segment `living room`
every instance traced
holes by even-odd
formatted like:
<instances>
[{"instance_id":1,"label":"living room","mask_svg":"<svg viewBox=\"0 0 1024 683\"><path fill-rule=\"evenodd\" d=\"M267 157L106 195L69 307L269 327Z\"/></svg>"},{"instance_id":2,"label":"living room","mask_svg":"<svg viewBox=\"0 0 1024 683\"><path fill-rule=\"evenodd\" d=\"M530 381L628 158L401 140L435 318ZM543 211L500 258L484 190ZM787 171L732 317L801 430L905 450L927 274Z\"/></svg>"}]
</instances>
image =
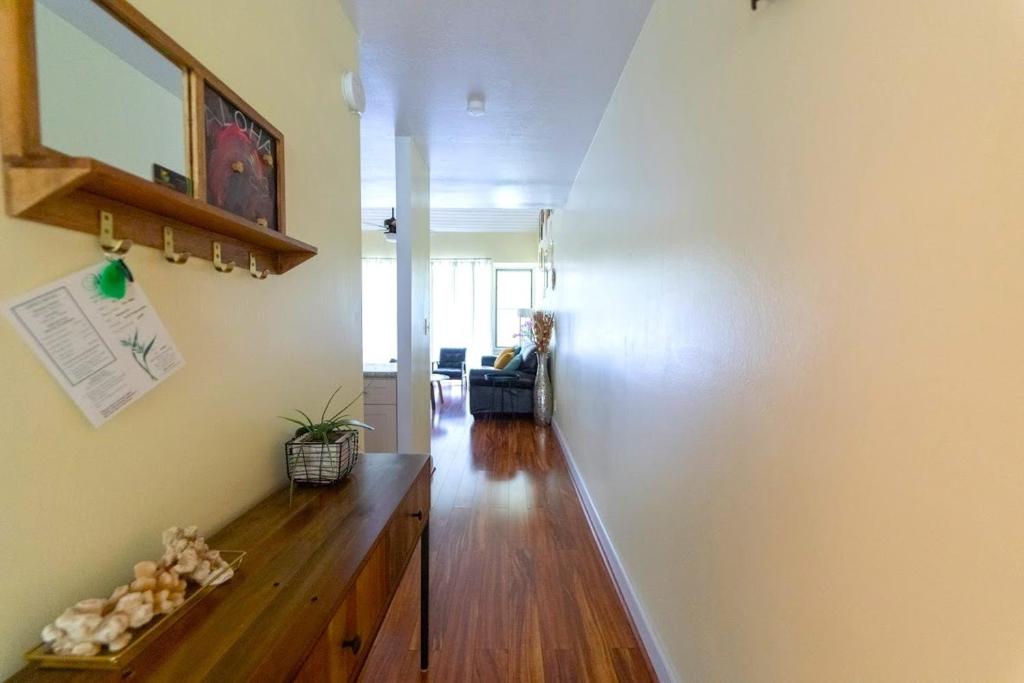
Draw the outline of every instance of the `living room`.
<instances>
[{"instance_id":1,"label":"living room","mask_svg":"<svg viewBox=\"0 0 1024 683\"><path fill-rule=\"evenodd\" d=\"M434 371L430 389L432 402L444 402L446 397L462 396L468 400L470 371L492 364L503 349L522 347L521 333L543 295L543 276L538 264L541 216L537 210L484 209L434 209L431 213L429 252L430 273L429 302L430 356ZM397 372L397 281L396 236L388 232L385 224L391 214L391 209L370 207L363 210L363 355L368 375L365 382L372 395L381 386L382 373ZM398 420L371 408L369 422L378 428L366 438L372 447L396 444L392 422Z\"/></svg>"}]
</instances>

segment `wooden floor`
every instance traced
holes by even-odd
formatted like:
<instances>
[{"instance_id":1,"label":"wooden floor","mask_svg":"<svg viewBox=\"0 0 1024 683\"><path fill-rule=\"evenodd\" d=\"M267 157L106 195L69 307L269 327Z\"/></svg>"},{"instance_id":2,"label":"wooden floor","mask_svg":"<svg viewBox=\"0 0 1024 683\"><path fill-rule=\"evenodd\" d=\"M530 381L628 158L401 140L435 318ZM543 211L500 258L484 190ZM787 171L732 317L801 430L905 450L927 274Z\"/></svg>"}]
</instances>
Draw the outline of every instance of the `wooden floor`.
<instances>
[{"instance_id":1,"label":"wooden floor","mask_svg":"<svg viewBox=\"0 0 1024 683\"><path fill-rule=\"evenodd\" d=\"M637 683L654 680L586 520L559 445L549 429L535 428L531 420L487 419L476 421L470 416L457 384L445 383L445 404L438 404L433 426L433 454L437 470L432 484L431 539L431 671L421 674L418 667L418 559L410 565L359 680L369 683L396 681L492 682L511 681L619 681Z\"/></svg>"}]
</instances>

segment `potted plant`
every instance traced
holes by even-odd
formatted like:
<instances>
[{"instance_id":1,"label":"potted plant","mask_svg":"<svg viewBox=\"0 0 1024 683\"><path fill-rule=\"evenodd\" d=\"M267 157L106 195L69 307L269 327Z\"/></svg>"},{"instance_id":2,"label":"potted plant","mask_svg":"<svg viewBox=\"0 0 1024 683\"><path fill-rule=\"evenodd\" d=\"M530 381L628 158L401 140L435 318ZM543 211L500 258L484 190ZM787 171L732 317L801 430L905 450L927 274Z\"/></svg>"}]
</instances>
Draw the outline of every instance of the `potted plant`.
<instances>
[{"instance_id":1,"label":"potted plant","mask_svg":"<svg viewBox=\"0 0 1024 683\"><path fill-rule=\"evenodd\" d=\"M348 416L346 412L363 395L362 391L338 412L328 416L331 404L341 389L340 385L331 395L322 412L318 422L301 410L295 410L301 418L281 416L286 420L298 425L293 438L286 443L286 468L290 482L322 485L331 484L343 479L349 475L358 458L358 429L374 429L369 425Z\"/></svg>"}]
</instances>

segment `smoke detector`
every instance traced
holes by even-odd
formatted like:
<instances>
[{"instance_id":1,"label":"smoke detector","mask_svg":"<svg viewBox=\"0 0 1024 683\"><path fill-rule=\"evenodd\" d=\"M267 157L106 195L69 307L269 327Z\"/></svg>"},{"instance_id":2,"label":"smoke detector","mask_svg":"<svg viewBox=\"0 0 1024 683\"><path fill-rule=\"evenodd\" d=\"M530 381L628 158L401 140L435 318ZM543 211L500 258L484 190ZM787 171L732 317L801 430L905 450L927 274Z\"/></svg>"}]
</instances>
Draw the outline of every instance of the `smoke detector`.
<instances>
[{"instance_id":1,"label":"smoke detector","mask_svg":"<svg viewBox=\"0 0 1024 683\"><path fill-rule=\"evenodd\" d=\"M342 82L342 92L345 100L351 111L358 115L362 115L366 107L366 101L365 94L362 82L359 76L354 72L348 71L343 75Z\"/></svg>"},{"instance_id":2,"label":"smoke detector","mask_svg":"<svg viewBox=\"0 0 1024 683\"><path fill-rule=\"evenodd\" d=\"M467 105L467 113L473 117L483 117L486 111L484 98L478 95L474 95L469 97Z\"/></svg>"}]
</instances>

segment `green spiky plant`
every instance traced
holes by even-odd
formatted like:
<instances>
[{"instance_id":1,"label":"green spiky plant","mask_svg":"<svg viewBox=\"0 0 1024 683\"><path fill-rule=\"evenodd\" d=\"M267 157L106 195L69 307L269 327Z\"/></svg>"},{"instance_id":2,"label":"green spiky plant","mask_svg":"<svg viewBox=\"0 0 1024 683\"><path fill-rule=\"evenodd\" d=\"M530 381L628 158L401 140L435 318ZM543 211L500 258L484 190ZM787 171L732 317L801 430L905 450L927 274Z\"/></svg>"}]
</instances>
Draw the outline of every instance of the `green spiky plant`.
<instances>
[{"instance_id":1,"label":"green spiky plant","mask_svg":"<svg viewBox=\"0 0 1024 683\"><path fill-rule=\"evenodd\" d=\"M294 437L299 438L307 435L309 441L319 441L325 444L331 443L332 437L342 431L351 431L358 428L373 430L372 426L348 416L346 412L366 392L360 392L349 403L328 418L331 404L342 388L340 385L331 395L324 408L319 421L315 421L307 414L301 410L295 409L302 419L284 416L280 416L285 420L298 425Z\"/></svg>"}]
</instances>

